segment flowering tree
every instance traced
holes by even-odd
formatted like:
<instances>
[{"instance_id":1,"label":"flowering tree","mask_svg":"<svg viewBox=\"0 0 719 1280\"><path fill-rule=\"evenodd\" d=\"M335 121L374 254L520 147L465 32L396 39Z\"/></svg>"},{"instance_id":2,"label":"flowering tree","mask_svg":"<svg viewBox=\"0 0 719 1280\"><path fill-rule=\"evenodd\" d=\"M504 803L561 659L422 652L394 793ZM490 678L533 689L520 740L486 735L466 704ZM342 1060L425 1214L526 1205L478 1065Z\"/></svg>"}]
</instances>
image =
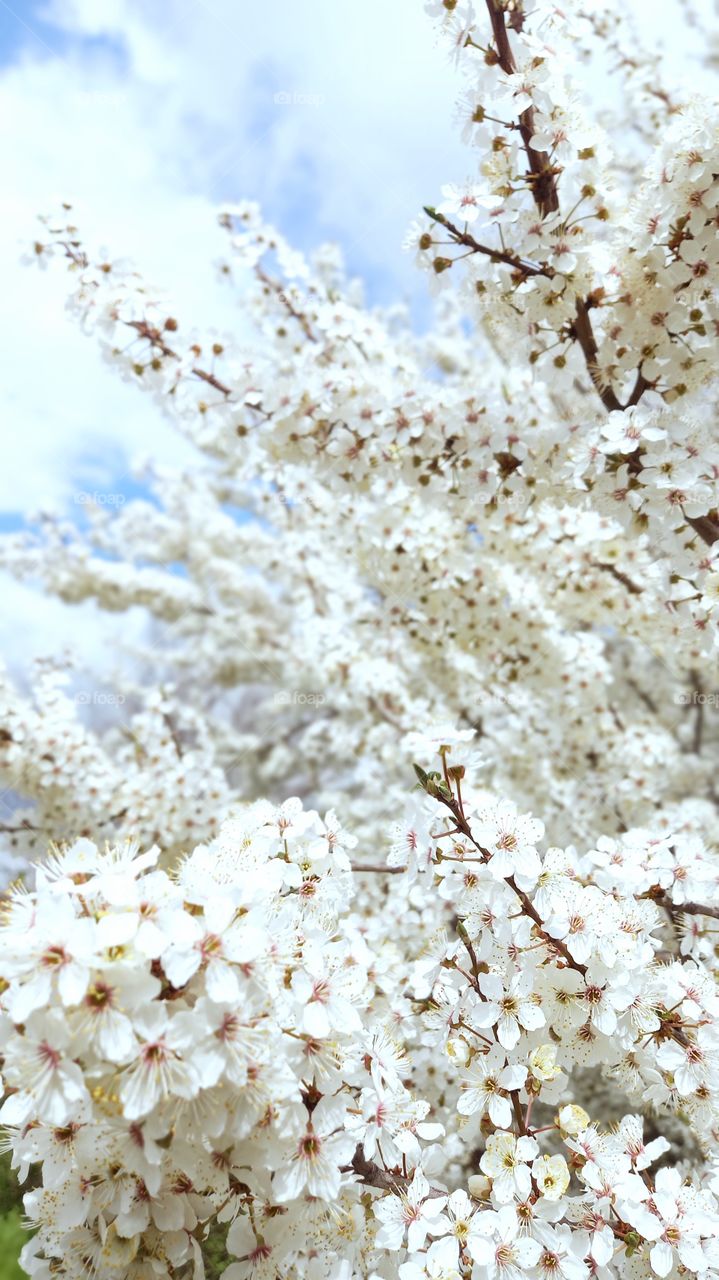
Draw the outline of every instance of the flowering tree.
<instances>
[{"instance_id":1,"label":"flowering tree","mask_svg":"<svg viewBox=\"0 0 719 1280\"><path fill-rule=\"evenodd\" d=\"M306 262L247 204L222 213L230 250L220 270L241 289L246 341L192 331L132 269L85 247L68 207L46 221L35 257L65 260L74 279L71 307L122 375L151 393L198 449L192 470L149 473L150 500L90 511L86 529L47 518L34 536L5 540L3 563L71 603L90 598L116 612L143 606L152 620L145 649L122 676L119 722L102 732L80 720L60 665L39 670L32 702L5 682L1 775L26 801L5 830L8 858L56 848L8 899L0 946L4 1102L0 1112L36 1231L22 1259L33 1276L201 1277L208 1233L223 1234L229 1280L374 1276L387 1280L572 1280L707 1275L719 1272L719 996L716 988L719 826L714 782L719 518L719 448L712 422L719 313L719 144L712 109L664 88L621 7L488 0L476 10L455 0L428 4L466 79L459 106L464 137L480 150L477 178L445 188L408 237L439 298L433 333L417 337L400 312L368 312L331 249ZM588 114L578 87L588 65L616 71L622 108Z\"/></svg>"}]
</instances>

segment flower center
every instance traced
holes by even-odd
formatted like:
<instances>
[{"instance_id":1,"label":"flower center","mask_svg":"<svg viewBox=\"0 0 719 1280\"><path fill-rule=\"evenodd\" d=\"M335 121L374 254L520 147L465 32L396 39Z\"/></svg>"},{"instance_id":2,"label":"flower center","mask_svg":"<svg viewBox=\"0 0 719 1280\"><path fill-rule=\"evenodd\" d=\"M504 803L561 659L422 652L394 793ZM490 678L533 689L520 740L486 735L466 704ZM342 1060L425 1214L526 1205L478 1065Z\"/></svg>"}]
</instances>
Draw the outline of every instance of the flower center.
<instances>
[{"instance_id":1,"label":"flower center","mask_svg":"<svg viewBox=\"0 0 719 1280\"><path fill-rule=\"evenodd\" d=\"M498 1246L495 1254L496 1262L499 1267L510 1266L514 1261L515 1256L513 1247L507 1243L503 1243Z\"/></svg>"},{"instance_id":2,"label":"flower center","mask_svg":"<svg viewBox=\"0 0 719 1280\"><path fill-rule=\"evenodd\" d=\"M547 1250L541 1255L540 1264L544 1270L551 1272L557 1271L559 1267L559 1259L556 1254L548 1250Z\"/></svg>"},{"instance_id":3,"label":"flower center","mask_svg":"<svg viewBox=\"0 0 719 1280\"><path fill-rule=\"evenodd\" d=\"M324 979L318 979L313 985L313 990L311 1000L324 1004L328 1001L330 993L329 983Z\"/></svg>"},{"instance_id":4,"label":"flower center","mask_svg":"<svg viewBox=\"0 0 719 1280\"><path fill-rule=\"evenodd\" d=\"M503 832L497 841L497 847L509 852L516 850L518 842L517 841L516 835L510 832Z\"/></svg>"},{"instance_id":5,"label":"flower center","mask_svg":"<svg viewBox=\"0 0 719 1280\"><path fill-rule=\"evenodd\" d=\"M319 1155L321 1148L321 1141L315 1134L307 1133L301 1140L299 1146L299 1155L303 1158L313 1160Z\"/></svg>"},{"instance_id":6,"label":"flower center","mask_svg":"<svg viewBox=\"0 0 719 1280\"><path fill-rule=\"evenodd\" d=\"M235 1039L240 1026L239 1019L235 1013L227 1012L223 1016L222 1023L215 1033L217 1038L224 1042Z\"/></svg>"},{"instance_id":7,"label":"flower center","mask_svg":"<svg viewBox=\"0 0 719 1280\"><path fill-rule=\"evenodd\" d=\"M114 992L112 988L101 980L89 987L84 1003L94 1012L100 1012L107 1008L112 1006L114 1002Z\"/></svg>"},{"instance_id":8,"label":"flower center","mask_svg":"<svg viewBox=\"0 0 719 1280\"><path fill-rule=\"evenodd\" d=\"M46 1040L38 1045L38 1055L43 1062L54 1069L58 1066L61 1060L61 1056L59 1052L51 1047Z\"/></svg>"},{"instance_id":9,"label":"flower center","mask_svg":"<svg viewBox=\"0 0 719 1280\"><path fill-rule=\"evenodd\" d=\"M166 1046L161 1042L146 1043L142 1050L142 1059L147 1066L160 1066L165 1062L168 1056Z\"/></svg>"}]
</instances>

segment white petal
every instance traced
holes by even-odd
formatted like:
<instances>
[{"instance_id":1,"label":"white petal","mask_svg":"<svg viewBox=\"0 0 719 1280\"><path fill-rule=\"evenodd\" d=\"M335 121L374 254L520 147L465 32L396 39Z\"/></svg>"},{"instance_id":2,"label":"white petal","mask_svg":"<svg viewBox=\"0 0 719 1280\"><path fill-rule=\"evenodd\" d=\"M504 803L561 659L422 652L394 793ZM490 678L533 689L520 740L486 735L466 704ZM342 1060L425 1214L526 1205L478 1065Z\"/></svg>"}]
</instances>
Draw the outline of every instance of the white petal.
<instances>
[{"instance_id":1,"label":"white petal","mask_svg":"<svg viewBox=\"0 0 719 1280\"><path fill-rule=\"evenodd\" d=\"M650 1252L650 1261L655 1274L663 1278L667 1276L672 1269L673 1261L673 1251L671 1247L667 1242L659 1241L652 1248Z\"/></svg>"}]
</instances>

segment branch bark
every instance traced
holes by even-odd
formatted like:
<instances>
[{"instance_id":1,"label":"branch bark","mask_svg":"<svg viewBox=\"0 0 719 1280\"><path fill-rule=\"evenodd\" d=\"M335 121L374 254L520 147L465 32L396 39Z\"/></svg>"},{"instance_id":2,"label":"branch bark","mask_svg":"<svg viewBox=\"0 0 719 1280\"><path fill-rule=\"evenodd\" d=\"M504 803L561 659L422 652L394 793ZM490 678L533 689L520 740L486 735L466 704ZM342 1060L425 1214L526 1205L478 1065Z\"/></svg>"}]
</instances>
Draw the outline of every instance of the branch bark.
<instances>
[{"instance_id":1,"label":"branch bark","mask_svg":"<svg viewBox=\"0 0 719 1280\"><path fill-rule=\"evenodd\" d=\"M479 242L467 231L462 231L431 206L425 206L424 211L431 219L446 228L454 242L488 257L493 261L507 264L526 277L541 276L551 279L557 274L550 265L535 263L509 251L490 247Z\"/></svg>"},{"instance_id":2,"label":"branch bark","mask_svg":"<svg viewBox=\"0 0 719 1280\"><path fill-rule=\"evenodd\" d=\"M519 116L519 128L529 168L528 178L534 200L542 217L559 209L559 200L556 182L556 172L546 152L536 150L530 143L535 131L534 120L534 110L530 107ZM503 72L508 75L516 74L516 66L506 25L504 8L499 0L486 0L499 64Z\"/></svg>"},{"instance_id":3,"label":"branch bark","mask_svg":"<svg viewBox=\"0 0 719 1280\"><path fill-rule=\"evenodd\" d=\"M587 369L592 383L604 406L609 411L622 410L623 406L612 388L604 383L600 375L598 350L589 315L589 310L585 299L576 297L576 317L573 325L572 332L582 351Z\"/></svg>"},{"instance_id":4,"label":"branch bark","mask_svg":"<svg viewBox=\"0 0 719 1280\"><path fill-rule=\"evenodd\" d=\"M350 1168L356 1173L365 1185L372 1186L382 1190L398 1192L404 1191L411 1184L411 1179L405 1175L391 1172L382 1168L373 1161L368 1161L364 1155L361 1145L358 1145L352 1160ZM447 1196L447 1191L440 1188L430 1187L428 1198L437 1198Z\"/></svg>"}]
</instances>

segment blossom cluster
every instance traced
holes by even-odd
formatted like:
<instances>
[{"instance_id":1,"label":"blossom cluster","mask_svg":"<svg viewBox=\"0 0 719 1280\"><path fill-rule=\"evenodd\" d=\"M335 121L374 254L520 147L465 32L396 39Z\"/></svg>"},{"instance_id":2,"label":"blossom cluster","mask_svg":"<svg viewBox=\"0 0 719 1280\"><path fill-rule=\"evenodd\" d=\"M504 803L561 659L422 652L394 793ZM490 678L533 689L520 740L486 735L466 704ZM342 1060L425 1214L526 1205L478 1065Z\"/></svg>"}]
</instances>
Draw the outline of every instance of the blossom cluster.
<instances>
[{"instance_id":1,"label":"blossom cluster","mask_svg":"<svg viewBox=\"0 0 719 1280\"><path fill-rule=\"evenodd\" d=\"M719 457L712 431L715 318L716 162L710 117L694 103L673 100L641 53L620 9L538 3L531 11L492 2L429 5L462 76L461 129L480 167L473 180L448 186L410 236L421 264L442 288L434 330L416 336L399 310L368 311L334 250L300 256L250 201L222 211L229 246L220 273L239 288L248 337L199 331L132 267L85 244L69 206L44 221L33 257L65 260L74 283L69 308L119 374L153 397L200 452L191 470L144 472L149 499L83 510L83 525L47 515L36 532L2 540L2 565L70 602L92 600L112 612L143 608L162 638L143 653L147 683L172 684L169 718L195 713L203 767L224 773L235 797L299 791L322 809L336 803L356 826L379 839L384 813L401 802L407 757L395 740L442 718L485 728L493 786L527 808L541 807L555 840L589 842L598 832L641 825L681 802L684 820L712 839L711 768L706 759L718 727L691 699L711 694L717 638ZM189 833L211 835L211 804L193 813L191 786L152 832L135 815L156 805L156 732L143 718L132 730L148 786L131 806L90 806L60 744L49 753L62 773L64 792L49 805L30 738L0 739L2 779L33 801L8 843L20 858L45 838L148 836L181 848ZM631 156L620 144L628 131L604 111L590 120L580 91L586 63L608 52L624 69L633 137L639 100L660 141L642 133ZM114 794L125 770L117 737L88 735L88 751L103 760L104 794ZM39 711L13 689L6 694L16 720L32 719ZM55 738L52 713L39 738Z\"/></svg>"},{"instance_id":2,"label":"blossom cluster","mask_svg":"<svg viewBox=\"0 0 719 1280\"><path fill-rule=\"evenodd\" d=\"M0 1114L21 1179L37 1167L24 1207L36 1230L22 1257L30 1275L79 1277L94 1269L121 1277L201 1275L207 1231L225 1229L229 1280L301 1274L309 1264L328 1277L370 1273L407 1280L448 1275L583 1280L591 1275L716 1275L719 1173L711 1164L650 1168L671 1151L666 1137L646 1138L643 1118L674 1111L708 1152L719 1123L719 991L703 956L706 937L687 953L674 929L689 887L702 884L704 926L719 909L718 867L695 847L633 831L626 838L653 884L646 892L642 873L604 888L602 871L624 852L608 839L578 862L573 850L543 849L543 823L469 783L466 736L444 733L437 772L419 768L427 841L405 840L406 860L385 909L414 916L402 941L404 968L387 950L385 926L355 901L355 839L296 800L247 806L169 872L158 863L159 850L124 844L102 851L85 839L56 852L36 869L36 886L10 895L0 936L0 1029L5 1097ZM636 1106L610 1131L575 1100L579 1072L598 1066ZM445 925L418 951L416 913Z\"/></svg>"},{"instance_id":3,"label":"blossom cluster","mask_svg":"<svg viewBox=\"0 0 719 1280\"><path fill-rule=\"evenodd\" d=\"M34 1230L22 1263L39 1280L97 1274L123 1280L201 1280L208 1239L224 1241L227 1280L644 1280L719 1275L719 1061L716 652L719 641L719 447L716 436L718 147L712 109L677 96L629 26L623 4L430 0L427 7L463 78L458 118L479 170L437 193L407 238L437 297L432 331L414 334L403 308L369 309L332 248L301 256L250 201L222 210L228 252L218 268L242 302L245 339L198 329L129 264L85 244L69 205L43 220L32 258L64 263L72 281L69 309L119 375L153 398L194 448L192 466L142 469L146 496L119 504L83 502L79 521L43 512L34 529L0 539L1 565L61 599L148 621L134 650L123 628L110 715L74 691L71 664L43 661L27 694L13 674L0 682L0 860L25 880L4 896L0 943L1 1118ZM621 75L623 110L590 110L580 82L605 59Z\"/></svg>"},{"instance_id":4,"label":"blossom cluster","mask_svg":"<svg viewBox=\"0 0 719 1280\"><path fill-rule=\"evenodd\" d=\"M328 1207L339 1200L357 1144L348 1123L359 1086L392 1082L396 1098L403 1091L388 1039L364 1026L361 1016L371 992L366 947L346 915L351 893L348 854L353 842L335 823L291 800L279 808L257 803L226 824L215 843L198 847L170 873L158 865L158 847L142 852L130 843L103 851L81 839L37 868L35 890L11 896L0 938L3 1073L6 1095L0 1115L23 1178L35 1163L42 1168L42 1182L25 1196L25 1208L37 1231L25 1249L23 1264L32 1275L178 1275L186 1264L201 1266L201 1241L209 1219L229 1223L228 1251L241 1259L227 1275L275 1274L328 1232ZM352 1224L357 1203L345 1205L349 1235L362 1248L362 1223Z\"/></svg>"}]
</instances>

